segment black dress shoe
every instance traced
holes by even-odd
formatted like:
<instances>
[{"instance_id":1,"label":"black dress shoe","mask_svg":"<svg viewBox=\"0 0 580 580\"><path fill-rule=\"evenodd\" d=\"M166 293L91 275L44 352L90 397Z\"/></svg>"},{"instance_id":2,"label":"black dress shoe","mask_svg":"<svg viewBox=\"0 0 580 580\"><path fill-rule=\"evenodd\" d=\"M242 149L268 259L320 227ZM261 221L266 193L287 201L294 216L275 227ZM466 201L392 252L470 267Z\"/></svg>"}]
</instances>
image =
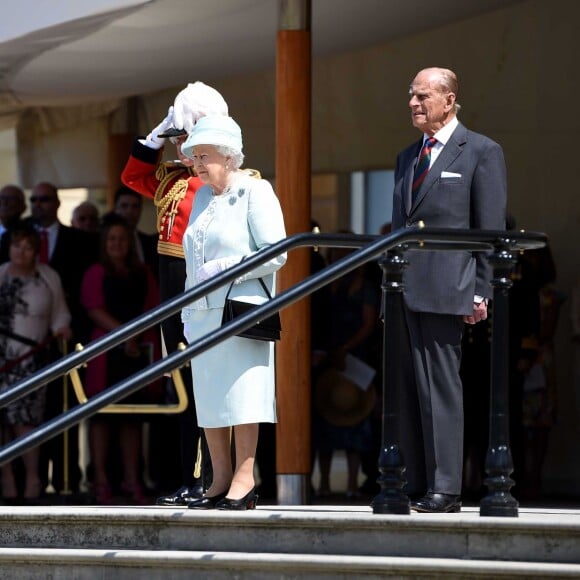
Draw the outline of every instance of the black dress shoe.
<instances>
[{"instance_id":1,"label":"black dress shoe","mask_svg":"<svg viewBox=\"0 0 580 580\"><path fill-rule=\"evenodd\" d=\"M156 500L156 505L167 506L186 506L191 502L202 497L203 493L203 488L201 484L189 487L187 486L182 486L174 493L164 496L158 497Z\"/></svg>"},{"instance_id":2,"label":"black dress shoe","mask_svg":"<svg viewBox=\"0 0 580 580\"><path fill-rule=\"evenodd\" d=\"M187 505L188 509L193 509L204 510L215 509L218 503L224 499L227 493L227 491L211 497L204 496L191 502Z\"/></svg>"},{"instance_id":3,"label":"black dress shoe","mask_svg":"<svg viewBox=\"0 0 580 580\"><path fill-rule=\"evenodd\" d=\"M461 509L461 500L460 496L433 492L428 492L425 496L420 499L415 501L411 501L410 508L418 512L429 513L458 513Z\"/></svg>"},{"instance_id":4,"label":"black dress shoe","mask_svg":"<svg viewBox=\"0 0 580 580\"><path fill-rule=\"evenodd\" d=\"M223 510L252 510L256 508L258 496L255 492L255 487L250 492L240 499L232 499L225 497L215 505L216 509Z\"/></svg>"}]
</instances>

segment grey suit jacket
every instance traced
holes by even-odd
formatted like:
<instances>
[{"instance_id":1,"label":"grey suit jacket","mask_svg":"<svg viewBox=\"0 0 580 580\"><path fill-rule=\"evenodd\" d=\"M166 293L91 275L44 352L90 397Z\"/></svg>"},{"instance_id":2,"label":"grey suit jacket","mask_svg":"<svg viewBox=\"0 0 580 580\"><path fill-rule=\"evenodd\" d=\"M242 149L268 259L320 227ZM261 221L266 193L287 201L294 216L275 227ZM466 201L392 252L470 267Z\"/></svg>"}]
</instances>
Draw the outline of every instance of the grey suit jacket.
<instances>
[{"instance_id":1,"label":"grey suit jacket","mask_svg":"<svg viewBox=\"0 0 580 580\"><path fill-rule=\"evenodd\" d=\"M418 141L399 154L396 166L392 221L393 230L413 226L422 220L426 226L435 227L488 229L504 230L505 226L507 196L506 167L501 146L485 136L469 131L460 122L431 168L414 202L410 201L414 169L422 142ZM412 311L462 315L473 313L474 294L490 298L492 293L490 283L491 269L484 253L464 251L409 250L406 255L410 263L404 274L404 298L406 304ZM451 173L456 176L442 176L442 172Z\"/></svg>"}]
</instances>

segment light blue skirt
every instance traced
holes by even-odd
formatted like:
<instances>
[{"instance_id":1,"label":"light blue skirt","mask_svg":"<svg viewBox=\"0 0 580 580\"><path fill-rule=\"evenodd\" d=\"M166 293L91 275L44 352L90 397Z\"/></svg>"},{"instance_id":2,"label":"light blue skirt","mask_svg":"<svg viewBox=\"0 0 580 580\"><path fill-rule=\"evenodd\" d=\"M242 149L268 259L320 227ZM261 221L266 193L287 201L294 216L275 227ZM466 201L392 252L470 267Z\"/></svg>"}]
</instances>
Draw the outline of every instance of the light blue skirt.
<instances>
[{"instance_id":1,"label":"light blue skirt","mask_svg":"<svg viewBox=\"0 0 580 580\"><path fill-rule=\"evenodd\" d=\"M199 427L213 428L252 423L268 422L272 423L276 422L274 343L237 337L233 337L195 357L191 361L194 397ZM184 334L190 344L221 325L223 308L214 309L190 311L190 317L184 324Z\"/></svg>"}]
</instances>

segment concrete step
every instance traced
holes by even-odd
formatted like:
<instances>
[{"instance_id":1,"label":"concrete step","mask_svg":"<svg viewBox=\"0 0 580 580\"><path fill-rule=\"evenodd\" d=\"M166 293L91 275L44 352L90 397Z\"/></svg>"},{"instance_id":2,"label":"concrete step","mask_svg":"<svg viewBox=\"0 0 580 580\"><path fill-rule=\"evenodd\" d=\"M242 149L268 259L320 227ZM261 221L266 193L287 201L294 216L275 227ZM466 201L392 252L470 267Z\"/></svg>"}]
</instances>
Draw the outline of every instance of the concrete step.
<instances>
[{"instance_id":1,"label":"concrete step","mask_svg":"<svg viewBox=\"0 0 580 580\"><path fill-rule=\"evenodd\" d=\"M6 547L51 547L215 551L217 546L224 551L320 554L345 554L365 556L386 556L427 557L573 563L580 563L580 512L573 510L521 510L519 518L480 517L476 508L466 508L459 514L413 514L409 516L375 515L367 506L270 506L247 512L205 511L156 507L117 507L59 506L25 507L17 506L0 509L0 545Z\"/></svg>"},{"instance_id":2,"label":"concrete step","mask_svg":"<svg viewBox=\"0 0 580 580\"><path fill-rule=\"evenodd\" d=\"M255 553L182 551L60 549L46 548L0 548L0 579L37 580L41 578L56 578L60 580L93 580L97 578L113 578L117 580L128 580L148 578L177 580L195 578L227 578L259 580L286 579L318 579L349 580L357 578L371 580L388 577L429 578L476 578L482 580L537 578L545 579L580 578L580 564L555 564L531 562L503 562L487 560L466 560L446 558L413 558L369 556Z\"/></svg>"},{"instance_id":3,"label":"concrete step","mask_svg":"<svg viewBox=\"0 0 580 580\"><path fill-rule=\"evenodd\" d=\"M265 506L249 512L197 511L163 507L15 506L0 508L0 578L135 578L146 573L153 578L309 578L404 577L427 578L580 578L580 511L560 509L521 509L519 518L480 518L477 508L464 508L460 514L412 514L408 516L375 515L368 506Z\"/></svg>"}]
</instances>

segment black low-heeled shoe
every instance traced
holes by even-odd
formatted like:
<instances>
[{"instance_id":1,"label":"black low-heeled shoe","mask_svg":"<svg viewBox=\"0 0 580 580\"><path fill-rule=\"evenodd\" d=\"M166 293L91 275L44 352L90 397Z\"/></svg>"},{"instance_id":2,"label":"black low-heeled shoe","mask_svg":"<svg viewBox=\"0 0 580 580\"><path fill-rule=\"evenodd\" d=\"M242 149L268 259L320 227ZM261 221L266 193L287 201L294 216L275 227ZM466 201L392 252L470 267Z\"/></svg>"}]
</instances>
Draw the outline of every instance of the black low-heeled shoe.
<instances>
[{"instance_id":1,"label":"black low-heeled shoe","mask_svg":"<svg viewBox=\"0 0 580 580\"><path fill-rule=\"evenodd\" d=\"M178 506L186 506L190 503L202 497L203 495L203 487L200 483L199 485L187 486L183 486L173 493L156 498L156 505L177 507Z\"/></svg>"},{"instance_id":2,"label":"black low-heeled shoe","mask_svg":"<svg viewBox=\"0 0 580 580\"><path fill-rule=\"evenodd\" d=\"M429 491L423 498L410 502L411 509L418 512L427 513L456 513L460 512L462 504L460 496L433 492Z\"/></svg>"},{"instance_id":3,"label":"black low-heeled shoe","mask_svg":"<svg viewBox=\"0 0 580 580\"><path fill-rule=\"evenodd\" d=\"M225 497L215 505L216 509L223 510L252 510L256 508L257 502L259 497L255 492L255 487L250 492L240 499L233 499Z\"/></svg>"},{"instance_id":4,"label":"black low-heeled shoe","mask_svg":"<svg viewBox=\"0 0 580 580\"><path fill-rule=\"evenodd\" d=\"M213 509L217 508L217 504L225 498L227 491L210 497L204 496L187 504L188 509L195 509L204 510Z\"/></svg>"}]
</instances>

